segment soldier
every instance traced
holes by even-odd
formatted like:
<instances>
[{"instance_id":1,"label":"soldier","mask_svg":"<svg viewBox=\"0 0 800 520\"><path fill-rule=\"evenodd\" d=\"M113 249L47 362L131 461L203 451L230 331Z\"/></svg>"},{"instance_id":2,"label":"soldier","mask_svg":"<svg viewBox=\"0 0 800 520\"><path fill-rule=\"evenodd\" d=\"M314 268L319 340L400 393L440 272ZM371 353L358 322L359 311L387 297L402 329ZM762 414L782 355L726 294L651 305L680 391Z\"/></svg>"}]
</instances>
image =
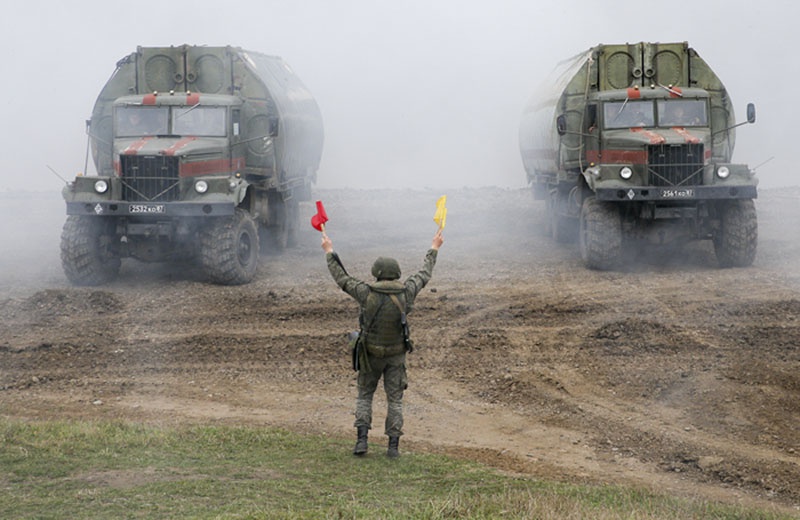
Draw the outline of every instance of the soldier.
<instances>
[{"instance_id":1,"label":"soldier","mask_svg":"<svg viewBox=\"0 0 800 520\"><path fill-rule=\"evenodd\" d=\"M398 262L393 258L379 257L374 263L371 271L376 280L373 284L369 284L348 275L334 252L331 239L323 233L322 248L326 253L328 269L339 287L357 301L360 307L359 321L361 326L363 349L356 353L354 365L358 370L355 424L357 431L357 440L353 455L365 455L368 448L368 434L372 421L372 400L379 381L383 376L387 402L387 415L385 423L385 433L389 439L387 457L399 457L399 438L402 434L403 418L402 401L403 393L407 386L405 355L411 348L411 343L405 341L403 324L406 314L410 312L415 298L431 278L439 248L443 242L441 229L434 235L431 246L426 255L423 268L403 282L399 281L401 273Z\"/></svg>"}]
</instances>

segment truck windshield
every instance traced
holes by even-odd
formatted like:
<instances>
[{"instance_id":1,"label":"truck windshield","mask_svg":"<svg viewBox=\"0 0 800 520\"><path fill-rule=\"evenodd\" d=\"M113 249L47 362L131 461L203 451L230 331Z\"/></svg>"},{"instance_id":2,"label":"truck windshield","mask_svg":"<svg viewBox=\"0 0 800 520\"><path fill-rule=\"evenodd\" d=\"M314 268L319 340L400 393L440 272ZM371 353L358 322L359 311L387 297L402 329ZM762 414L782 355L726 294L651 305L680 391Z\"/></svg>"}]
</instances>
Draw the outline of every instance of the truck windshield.
<instances>
[{"instance_id":1,"label":"truck windshield","mask_svg":"<svg viewBox=\"0 0 800 520\"><path fill-rule=\"evenodd\" d=\"M635 101L627 100L618 102L608 102L604 104L604 128L609 129L637 127L651 127L655 125L654 110L652 101Z\"/></svg>"},{"instance_id":2,"label":"truck windshield","mask_svg":"<svg viewBox=\"0 0 800 520\"><path fill-rule=\"evenodd\" d=\"M116 135L120 137L132 137L163 134L168 134L168 107L121 106L116 108Z\"/></svg>"},{"instance_id":3,"label":"truck windshield","mask_svg":"<svg viewBox=\"0 0 800 520\"><path fill-rule=\"evenodd\" d=\"M226 133L225 107L202 106L196 105L188 107L184 106L136 106L120 106L116 108L116 136L121 137L136 137L154 135L203 136L215 136L224 137Z\"/></svg>"},{"instance_id":4,"label":"truck windshield","mask_svg":"<svg viewBox=\"0 0 800 520\"><path fill-rule=\"evenodd\" d=\"M704 100L660 100L657 102L659 126L666 127L680 127L703 126L707 126L707 117L706 104Z\"/></svg>"},{"instance_id":5,"label":"truck windshield","mask_svg":"<svg viewBox=\"0 0 800 520\"><path fill-rule=\"evenodd\" d=\"M173 134L185 136L212 136L222 137L226 135L225 114L225 107L208 107L196 105L191 107L175 107L173 110Z\"/></svg>"}]
</instances>

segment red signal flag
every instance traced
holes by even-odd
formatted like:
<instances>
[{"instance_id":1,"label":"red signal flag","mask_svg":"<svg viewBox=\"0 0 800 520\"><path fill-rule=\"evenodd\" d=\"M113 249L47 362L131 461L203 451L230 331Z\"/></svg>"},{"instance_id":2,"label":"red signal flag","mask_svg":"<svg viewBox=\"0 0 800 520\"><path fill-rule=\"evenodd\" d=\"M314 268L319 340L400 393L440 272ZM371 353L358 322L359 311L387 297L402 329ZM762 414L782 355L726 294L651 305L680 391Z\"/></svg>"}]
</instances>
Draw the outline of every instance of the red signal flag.
<instances>
[{"instance_id":1,"label":"red signal flag","mask_svg":"<svg viewBox=\"0 0 800 520\"><path fill-rule=\"evenodd\" d=\"M311 224L315 229L319 231L324 232L324 224L329 220L323 205L321 201L316 201L317 213L311 217Z\"/></svg>"}]
</instances>

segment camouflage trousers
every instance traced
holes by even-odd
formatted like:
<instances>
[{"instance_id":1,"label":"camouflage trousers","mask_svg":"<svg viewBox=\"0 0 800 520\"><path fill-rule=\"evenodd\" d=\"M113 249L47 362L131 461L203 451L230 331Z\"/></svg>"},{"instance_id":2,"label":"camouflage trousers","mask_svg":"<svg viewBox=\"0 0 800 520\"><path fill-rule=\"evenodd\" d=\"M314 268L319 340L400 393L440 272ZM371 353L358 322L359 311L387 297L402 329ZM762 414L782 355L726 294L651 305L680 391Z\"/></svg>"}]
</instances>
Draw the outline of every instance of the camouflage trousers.
<instances>
[{"instance_id":1,"label":"camouflage trousers","mask_svg":"<svg viewBox=\"0 0 800 520\"><path fill-rule=\"evenodd\" d=\"M405 363L405 353L397 355L383 358L369 356L369 365L371 370L359 370L357 383L358 393L356 402L355 427L364 426L371 429L372 423L372 411L373 397L379 382L382 377L387 400L387 414L385 424L385 435L392 436L402 436L403 419L402 398L408 382Z\"/></svg>"}]
</instances>

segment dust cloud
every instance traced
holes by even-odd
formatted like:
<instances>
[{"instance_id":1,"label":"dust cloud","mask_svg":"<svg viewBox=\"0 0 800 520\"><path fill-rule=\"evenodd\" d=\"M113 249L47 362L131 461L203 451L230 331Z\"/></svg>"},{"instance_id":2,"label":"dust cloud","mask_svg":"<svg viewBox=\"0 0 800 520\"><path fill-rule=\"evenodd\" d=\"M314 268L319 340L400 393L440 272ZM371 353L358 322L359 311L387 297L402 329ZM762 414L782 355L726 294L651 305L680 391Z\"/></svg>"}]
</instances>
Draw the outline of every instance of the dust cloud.
<instances>
[{"instance_id":1,"label":"dust cloud","mask_svg":"<svg viewBox=\"0 0 800 520\"><path fill-rule=\"evenodd\" d=\"M3 253L0 257L0 295L8 297L21 291L26 292L53 286L60 286L66 283L60 264L60 232L66 218L65 205L59 192L20 192L18 193L0 193L0 243Z\"/></svg>"},{"instance_id":2,"label":"dust cloud","mask_svg":"<svg viewBox=\"0 0 800 520\"><path fill-rule=\"evenodd\" d=\"M443 190L394 190L320 189L315 191L315 198L324 202L330 220L325 227L350 274L369 280L372 261L378 256L392 256L400 261L405 276L421 268L423 258L437 227L433 220L437 198L448 194L448 224L445 230L446 244L468 244L474 255L467 263L479 264L487 257L500 254L511 245L537 239L537 232L532 221L544 209L540 203L535 202L527 189L490 187ZM58 192L30 192L15 194L0 194L0 241L5 252L0 261L0 294L9 297L53 287L70 287L60 265L60 233L66 218L65 205ZM119 280L110 286L135 284L140 278L204 282L201 273L185 266L166 263L146 263L124 258ZM300 230L296 254L320 256L319 268L324 270L319 233L310 226L310 219L316 210L313 201L301 203ZM278 268L287 259L278 253L262 256L262 272L265 277L272 268ZM535 245L539 249L553 247L546 239Z\"/></svg>"},{"instance_id":3,"label":"dust cloud","mask_svg":"<svg viewBox=\"0 0 800 520\"><path fill-rule=\"evenodd\" d=\"M474 188L406 190L394 189L315 189L315 198L324 202L330 219L326 229L350 273L368 280L372 261L379 255L399 258L404 274L410 274L419 268L436 228L433 218L437 197L448 195L448 222L445 232L444 260L449 245L454 243L468 251L458 261L479 266L487 257L515 255L509 262L525 262L525 257L566 258L574 269L583 269L576 243L555 244L544 229L544 201L535 201L527 188ZM15 194L0 194L0 239L4 252L0 261L0 294L9 295L56 286L69 286L60 266L60 233L66 218L64 203L58 192L31 192ZM785 261L788 256L800 257L800 227L784 225L796 218L794 205L800 202L800 188L762 189L756 204L759 220L759 243L755 268L781 268L790 280L800 280L800 264ZM713 244L706 240L667 246L638 248L619 273L641 273L679 270L694 271L717 270ZM120 284L134 283L138 276L203 282L201 273L165 263L147 264L126 258L120 276ZM310 219L316 210L312 200L301 204L299 251L304 254L319 254L319 234L310 226ZM280 255L269 254L262 258L264 272L284 261ZM527 269L533 277L539 269L550 270L559 266L531 262Z\"/></svg>"}]
</instances>

